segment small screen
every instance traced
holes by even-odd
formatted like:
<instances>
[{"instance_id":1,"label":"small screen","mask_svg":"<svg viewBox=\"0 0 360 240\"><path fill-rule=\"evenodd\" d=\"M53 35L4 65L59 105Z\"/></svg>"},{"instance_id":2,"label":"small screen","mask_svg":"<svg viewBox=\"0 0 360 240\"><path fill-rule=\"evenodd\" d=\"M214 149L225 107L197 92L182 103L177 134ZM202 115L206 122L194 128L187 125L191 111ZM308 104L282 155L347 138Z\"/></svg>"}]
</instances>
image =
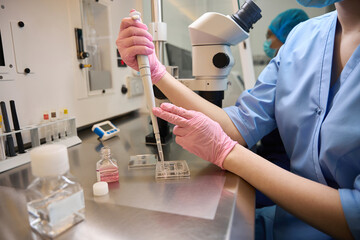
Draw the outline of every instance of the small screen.
<instances>
[{"instance_id":1,"label":"small screen","mask_svg":"<svg viewBox=\"0 0 360 240\"><path fill-rule=\"evenodd\" d=\"M101 128L105 131L107 131L113 129L113 126L112 126L108 124L103 124L105 125L101 125L100 128Z\"/></svg>"}]
</instances>

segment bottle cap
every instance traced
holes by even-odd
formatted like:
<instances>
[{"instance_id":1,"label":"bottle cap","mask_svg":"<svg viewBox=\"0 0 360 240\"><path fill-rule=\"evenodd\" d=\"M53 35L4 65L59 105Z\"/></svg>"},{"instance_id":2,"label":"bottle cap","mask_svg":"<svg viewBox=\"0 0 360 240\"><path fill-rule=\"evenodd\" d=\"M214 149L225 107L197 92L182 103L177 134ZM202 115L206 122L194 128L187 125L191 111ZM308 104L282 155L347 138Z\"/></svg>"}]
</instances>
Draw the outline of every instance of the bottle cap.
<instances>
[{"instance_id":1,"label":"bottle cap","mask_svg":"<svg viewBox=\"0 0 360 240\"><path fill-rule=\"evenodd\" d=\"M108 189L108 183L103 181L100 181L93 184L93 192L94 196L102 196L108 194L109 190Z\"/></svg>"},{"instance_id":2,"label":"bottle cap","mask_svg":"<svg viewBox=\"0 0 360 240\"><path fill-rule=\"evenodd\" d=\"M101 148L101 152L102 156L110 156L111 154L111 149L107 146Z\"/></svg>"},{"instance_id":3,"label":"bottle cap","mask_svg":"<svg viewBox=\"0 0 360 240\"><path fill-rule=\"evenodd\" d=\"M32 174L37 177L49 177L62 175L66 173L69 169L69 164L67 148L65 145L55 144L47 145L37 147L30 151L31 164L32 170Z\"/></svg>"}]
</instances>

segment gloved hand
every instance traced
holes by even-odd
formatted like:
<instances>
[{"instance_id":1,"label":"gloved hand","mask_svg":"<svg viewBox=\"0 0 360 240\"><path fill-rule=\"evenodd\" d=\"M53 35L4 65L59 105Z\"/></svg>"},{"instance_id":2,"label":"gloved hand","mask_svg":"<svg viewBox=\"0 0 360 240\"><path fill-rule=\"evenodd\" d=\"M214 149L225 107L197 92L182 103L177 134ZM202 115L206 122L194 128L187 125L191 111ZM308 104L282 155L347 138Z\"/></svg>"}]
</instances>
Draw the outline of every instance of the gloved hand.
<instances>
[{"instance_id":1,"label":"gloved hand","mask_svg":"<svg viewBox=\"0 0 360 240\"><path fill-rule=\"evenodd\" d=\"M202 113L190 110L187 110L169 103L164 103L158 108L153 108L154 115L176 125L173 130L173 132L176 136L176 142L190 152L204 159L217 165L223 169L223 163L226 157L238 142L232 140L222 129L220 125Z\"/></svg>"},{"instance_id":2,"label":"gloved hand","mask_svg":"<svg viewBox=\"0 0 360 240\"><path fill-rule=\"evenodd\" d=\"M156 84L163 76L166 72L165 66L160 63L155 54L154 49L154 45L152 41L152 36L147 30L147 26L140 21L129 18L124 18L121 23L120 30L116 43L119 52L123 60L127 65L136 70L139 71L136 55L148 55L150 66L151 76L153 84Z\"/></svg>"}]
</instances>

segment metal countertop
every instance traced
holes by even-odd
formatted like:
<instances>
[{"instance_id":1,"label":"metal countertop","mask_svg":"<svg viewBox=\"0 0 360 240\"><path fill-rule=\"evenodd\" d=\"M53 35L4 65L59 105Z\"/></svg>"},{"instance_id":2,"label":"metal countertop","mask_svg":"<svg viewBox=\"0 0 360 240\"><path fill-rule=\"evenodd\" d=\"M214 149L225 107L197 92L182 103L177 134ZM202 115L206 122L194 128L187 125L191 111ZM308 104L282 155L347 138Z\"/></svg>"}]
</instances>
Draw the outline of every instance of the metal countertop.
<instances>
[{"instance_id":1,"label":"metal countertop","mask_svg":"<svg viewBox=\"0 0 360 240\"><path fill-rule=\"evenodd\" d=\"M244 181L237 176L203 160L189 153L176 144L173 138L163 146L165 160L187 160L191 173L190 179L155 181L155 168L139 169L128 169L128 162L131 155L157 153L156 147L145 145L145 135L151 131L147 114L135 112L111 121L120 128L120 134L104 143L111 148L112 154L119 164L119 183L113 183L109 185L110 194L105 198L97 198L92 196L92 186L96 181L95 163L100 159L100 149L103 145L99 141L94 133L89 129L81 130L78 134L83 142L68 149L71 174L76 177L84 189L86 212L86 219L72 228L60 235L57 239L155 239L254 239L254 189ZM32 232L28 223L24 190L34 178L31 173L30 164L26 164L0 174L0 239L41 239L38 235ZM212 206L203 199L209 191L219 192L218 204ZM209 219L207 210L215 208L214 217ZM165 209L175 209L178 213L169 212ZM216 198L208 201L216 202Z\"/></svg>"}]
</instances>

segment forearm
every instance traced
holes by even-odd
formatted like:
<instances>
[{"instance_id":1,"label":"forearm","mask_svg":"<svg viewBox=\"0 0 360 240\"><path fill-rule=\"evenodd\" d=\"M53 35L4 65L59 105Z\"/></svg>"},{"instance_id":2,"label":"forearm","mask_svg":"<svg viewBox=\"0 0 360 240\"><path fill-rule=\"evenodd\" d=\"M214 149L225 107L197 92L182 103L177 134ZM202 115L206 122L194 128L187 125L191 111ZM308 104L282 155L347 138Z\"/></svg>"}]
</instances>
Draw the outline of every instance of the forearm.
<instances>
[{"instance_id":1,"label":"forearm","mask_svg":"<svg viewBox=\"0 0 360 240\"><path fill-rule=\"evenodd\" d=\"M245 142L241 135L236 128L229 117L224 110L201 97L167 73L166 73L160 81L156 85L165 95L172 103L176 105L184 108L189 110L193 110L201 112L220 124L225 132L233 139L237 141L242 145L245 145Z\"/></svg>"},{"instance_id":2,"label":"forearm","mask_svg":"<svg viewBox=\"0 0 360 240\"><path fill-rule=\"evenodd\" d=\"M277 204L304 221L318 229L336 238L343 239L353 239L344 216L338 191L325 185L304 178L287 171L275 165L241 146L236 145L226 158L223 164L224 168L238 175L273 200Z\"/></svg>"}]
</instances>

